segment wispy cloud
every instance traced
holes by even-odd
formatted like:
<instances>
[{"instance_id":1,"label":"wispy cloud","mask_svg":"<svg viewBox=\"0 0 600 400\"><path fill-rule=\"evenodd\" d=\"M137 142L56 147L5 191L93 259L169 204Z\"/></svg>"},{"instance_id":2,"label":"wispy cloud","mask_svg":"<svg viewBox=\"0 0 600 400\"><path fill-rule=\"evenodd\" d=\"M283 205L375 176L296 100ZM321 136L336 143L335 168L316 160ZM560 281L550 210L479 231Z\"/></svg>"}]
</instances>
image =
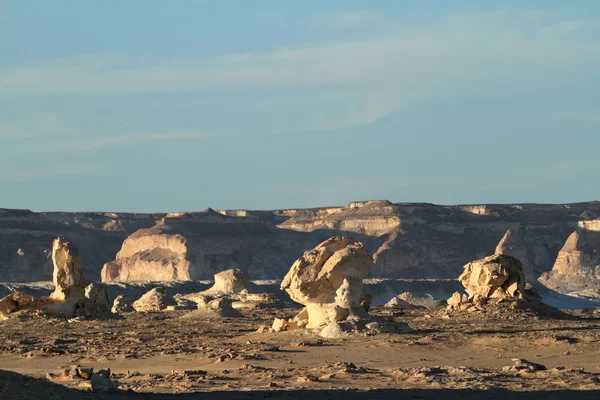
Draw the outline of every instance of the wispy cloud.
<instances>
[{"instance_id":1,"label":"wispy cloud","mask_svg":"<svg viewBox=\"0 0 600 400\"><path fill-rule=\"evenodd\" d=\"M111 55L59 60L39 65L0 70L0 96L41 96L68 93L131 93L183 91L196 91L210 89L255 89L365 85L394 85L412 90L435 83L447 83L470 76L494 76L500 68L510 68L513 73L544 65L573 63L599 53L598 43L564 39L550 38L546 35L533 35L527 30L515 28L510 21L500 20L495 15L491 26L486 27L482 16L468 14L459 19L453 18L434 26L399 29L371 39L321 43L299 47L277 49L269 52L233 54L228 56L208 58L191 58L150 61Z\"/></svg>"},{"instance_id":2,"label":"wispy cloud","mask_svg":"<svg viewBox=\"0 0 600 400\"><path fill-rule=\"evenodd\" d=\"M16 170L12 169L0 171L0 183L15 183L35 180L55 178L61 176L73 176L88 175L99 172L107 173L109 167L105 165L95 164L87 164L65 164L57 166L33 169L24 169Z\"/></svg>"},{"instance_id":3,"label":"wispy cloud","mask_svg":"<svg viewBox=\"0 0 600 400\"><path fill-rule=\"evenodd\" d=\"M382 21L386 19L386 14L382 12L373 10L347 10L335 12L323 13L316 15L312 18L312 22L313 26L323 29L343 29L356 27L367 24L371 24Z\"/></svg>"},{"instance_id":4,"label":"wispy cloud","mask_svg":"<svg viewBox=\"0 0 600 400\"><path fill-rule=\"evenodd\" d=\"M36 147L34 146L21 147L20 149L13 149L13 151L35 151L54 152L52 153L76 150L89 150L137 144L148 142L165 141L196 140L203 140L218 136L212 132L161 132L159 133L147 133L125 134L110 136L96 136L84 139L73 137L61 137L49 144L41 144Z\"/></svg>"},{"instance_id":5,"label":"wispy cloud","mask_svg":"<svg viewBox=\"0 0 600 400\"><path fill-rule=\"evenodd\" d=\"M311 102L317 102L324 92L336 91L343 95L327 109L305 111L291 131L306 131L333 130L372 123L393 114L413 99L448 94L452 89L477 87L479 82L512 83L537 75L542 67L545 71L599 60L600 44L569 33L584 31L590 27L589 21L550 20L531 14L522 17L511 12L453 14L434 25L397 27L364 39L319 42L263 52L248 52L216 57L195 57L172 59L152 59L130 55L100 54L57 60L36 65L0 69L0 97L48 96L68 94L196 93L208 90L228 92L255 90L258 95L265 97L271 90L309 89L315 95ZM336 29L366 24L376 25L385 17L376 11L353 10L316 16L314 20ZM176 135L155 134L138 136L128 135L70 143L73 148L93 148L122 145L136 142L177 139ZM284 16L275 13L273 19L279 21ZM536 24L523 24L519 17Z\"/></svg>"}]
</instances>

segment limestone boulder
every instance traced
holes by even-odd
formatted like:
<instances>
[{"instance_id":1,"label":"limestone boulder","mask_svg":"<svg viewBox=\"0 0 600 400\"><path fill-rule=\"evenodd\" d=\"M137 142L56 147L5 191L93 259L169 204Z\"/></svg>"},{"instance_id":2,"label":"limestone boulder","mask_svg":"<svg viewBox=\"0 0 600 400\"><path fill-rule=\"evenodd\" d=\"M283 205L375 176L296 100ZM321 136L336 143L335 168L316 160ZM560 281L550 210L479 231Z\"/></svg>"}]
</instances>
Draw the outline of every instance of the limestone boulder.
<instances>
[{"instance_id":1,"label":"limestone boulder","mask_svg":"<svg viewBox=\"0 0 600 400\"><path fill-rule=\"evenodd\" d=\"M21 292L14 292L5 297L0 300L0 317L5 317L10 314L18 310L26 308L34 304L34 298Z\"/></svg>"},{"instance_id":2,"label":"limestone boulder","mask_svg":"<svg viewBox=\"0 0 600 400\"><path fill-rule=\"evenodd\" d=\"M158 287L152 289L145 294L139 299L135 301L132 305L135 310L139 312L158 312L166 309L170 306L176 306L177 304L172 295L171 296L166 288Z\"/></svg>"},{"instance_id":3,"label":"limestone boulder","mask_svg":"<svg viewBox=\"0 0 600 400\"><path fill-rule=\"evenodd\" d=\"M426 307L415 305L414 305L404 300L398 296L396 296L386 303L384 306L386 308L403 309L405 310L422 309Z\"/></svg>"},{"instance_id":4,"label":"limestone boulder","mask_svg":"<svg viewBox=\"0 0 600 400\"><path fill-rule=\"evenodd\" d=\"M100 283L90 283L84 290L84 294L86 299L87 299L96 306L103 308L110 311L111 306L109 300L108 292L106 286Z\"/></svg>"},{"instance_id":5,"label":"limestone boulder","mask_svg":"<svg viewBox=\"0 0 600 400\"><path fill-rule=\"evenodd\" d=\"M117 296L114 301L111 309L112 313L119 314L124 313L131 312L135 311L133 304L134 300L129 295L125 294L120 294L122 295Z\"/></svg>"},{"instance_id":6,"label":"limestone boulder","mask_svg":"<svg viewBox=\"0 0 600 400\"><path fill-rule=\"evenodd\" d=\"M467 264L464 268L464 272L458 278L461 283L471 298L477 296L487 298L518 297L522 295L525 291L525 279L520 261L513 257L505 255L493 255Z\"/></svg>"}]
</instances>

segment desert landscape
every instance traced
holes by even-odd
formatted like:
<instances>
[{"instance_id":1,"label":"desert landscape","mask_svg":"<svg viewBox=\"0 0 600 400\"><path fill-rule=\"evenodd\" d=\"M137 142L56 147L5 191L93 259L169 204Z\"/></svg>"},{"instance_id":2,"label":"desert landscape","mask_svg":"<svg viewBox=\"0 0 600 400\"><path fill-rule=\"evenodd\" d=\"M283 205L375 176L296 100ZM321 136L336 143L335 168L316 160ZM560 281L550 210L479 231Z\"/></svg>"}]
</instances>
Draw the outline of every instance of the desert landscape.
<instances>
[{"instance_id":1,"label":"desert landscape","mask_svg":"<svg viewBox=\"0 0 600 400\"><path fill-rule=\"evenodd\" d=\"M600 303L598 265L600 204L443 206L369 201L334 208L253 212L244 210L157 215L49 213L9 210L0 212L0 232L3 236L1 265L2 276L11 281L0 284L1 398L141 398L147 396L186 398L208 392L215 398L353 397L366 393L375 397L454 398L562 396L565 389L578 398L594 398L600 388Z\"/></svg>"},{"instance_id":2,"label":"desert landscape","mask_svg":"<svg viewBox=\"0 0 600 400\"><path fill-rule=\"evenodd\" d=\"M600 1L354 0L203 0L151 1L1 0L0 5L0 400L374 399L457 400L600 399L600 27Z\"/></svg>"}]
</instances>

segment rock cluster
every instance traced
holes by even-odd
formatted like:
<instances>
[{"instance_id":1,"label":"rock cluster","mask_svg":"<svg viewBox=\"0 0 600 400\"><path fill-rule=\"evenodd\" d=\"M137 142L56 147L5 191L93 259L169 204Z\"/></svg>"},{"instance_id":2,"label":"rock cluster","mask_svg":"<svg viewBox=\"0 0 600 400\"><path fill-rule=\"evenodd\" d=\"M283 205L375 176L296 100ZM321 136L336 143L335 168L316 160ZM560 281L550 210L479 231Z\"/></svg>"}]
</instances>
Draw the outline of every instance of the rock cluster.
<instances>
[{"instance_id":1,"label":"rock cluster","mask_svg":"<svg viewBox=\"0 0 600 400\"><path fill-rule=\"evenodd\" d=\"M513 257L499 254L471 262L464 266L464 271L458 278L467 294L456 292L447 302L447 311L454 312L460 311L475 312L499 312L510 311L519 309L532 311L539 316L564 317L563 313L556 309L542 303L541 298L535 289L525 282L521 264L519 260Z\"/></svg>"},{"instance_id":2,"label":"rock cluster","mask_svg":"<svg viewBox=\"0 0 600 400\"><path fill-rule=\"evenodd\" d=\"M283 331L301 328L319 329L322 336L336 337L348 332L353 332L372 328L376 330L393 328L376 320L365 311L362 296L362 281L367 275L373 263L373 259L361 243L350 237L332 237L306 253L295 262L281 284L281 288L289 294L291 299L306 306L296 317L288 321L276 319L271 327L275 331ZM406 330L407 326L393 326L394 330Z\"/></svg>"},{"instance_id":3,"label":"rock cluster","mask_svg":"<svg viewBox=\"0 0 600 400\"><path fill-rule=\"evenodd\" d=\"M57 373L50 372L46 376L46 378L52 381L69 380L89 380L90 385L93 392L110 392L118 390L118 382L111 380L111 371L109 368L100 370L94 373L94 368L90 367L84 367L74 366Z\"/></svg>"},{"instance_id":4,"label":"rock cluster","mask_svg":"<svg viewBox=\"0 0 600 400\"><path fill-rule=\"evenodd\" d=\"M82 317L95 319L111 317L107 291L104 285L96 283L88 284L84 277L78 250L72 243L62 238L58 238L53 241L52 252L54 290L50 296L37 299L19 292L11 294L0 301L0 316L6 317L10 313L22 310L41 310L51 315L69 318Z\"/></svg>"}]
</instances>

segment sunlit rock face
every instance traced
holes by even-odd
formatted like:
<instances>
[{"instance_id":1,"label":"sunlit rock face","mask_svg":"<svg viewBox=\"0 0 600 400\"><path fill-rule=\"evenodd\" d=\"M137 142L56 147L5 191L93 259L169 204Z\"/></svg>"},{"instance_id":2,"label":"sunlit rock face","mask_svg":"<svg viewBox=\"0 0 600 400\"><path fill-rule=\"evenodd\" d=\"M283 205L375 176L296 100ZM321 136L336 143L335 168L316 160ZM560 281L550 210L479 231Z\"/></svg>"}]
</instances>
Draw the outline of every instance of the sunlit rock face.
<instances>
[{"instance_id":1,"label":"sunlit rock face","mask_svg":"<svg viewBox=\"0 0 600 400\"><path fill-rule=\"evenodd\" d=\"M589 295L600 294L600 231L583 229L571 234L559 253L555 263L551 271L543 274L540 280L543 284L555 290L562 292L569 292L573 293L590 291Z\"/></svg>"},{"instance_id":2,"label":"sunlit rock face","mask_svg":"<svg viewBox=\"0 0 600 400\"><path fill-rule=\"evenodd\" d=\"M0 281L35 281L52 279L51 242L57 236L66 237L81 250L81 262L87 278L93 281L180 280L211 279L214 274L230 269L241 269L254 279L282 279L291 265L307 249L311 249L329 237L352 235L373 257L374 262L368 278L421 279L456 279L466 263L495 253L515 256L521 260L526 278L534 283L543 274L550 271L567 239L575 231L598 231L600 215L600 203L557 204L469 205L445 206L421 203L396 203L380 200L353 202L345 206L304 209L266 210L228 210L164 214L85 213L35 213L25 210L0 210ZM555 286L564 288L581 287L584 279L576 278L581 282L572 285L556 280ZM596 281L588 279L589 287L600 288ZM566 280L575 279L577 275L570 275Z\"/></svg>"},{"instance_id":3,"label":"sunlit rock face","mask_svg":"<svg viewBox=\"0 0 600 400\"><path fill-rule=\"evenodd\" d=\"M190 280L209 279L219 272L230 269L237 269L243 271L256 278L275 278L282 277L290 262L301 253L307 245L314 245L315 238L292 231L284 231L253 217L233 217L224 215L209 209L202 213L182 213L167 215L151 228L137 231L125 240L115 260L104 265L101 275L103 281L170 280Z\"/></svg>"}]
</instances>

